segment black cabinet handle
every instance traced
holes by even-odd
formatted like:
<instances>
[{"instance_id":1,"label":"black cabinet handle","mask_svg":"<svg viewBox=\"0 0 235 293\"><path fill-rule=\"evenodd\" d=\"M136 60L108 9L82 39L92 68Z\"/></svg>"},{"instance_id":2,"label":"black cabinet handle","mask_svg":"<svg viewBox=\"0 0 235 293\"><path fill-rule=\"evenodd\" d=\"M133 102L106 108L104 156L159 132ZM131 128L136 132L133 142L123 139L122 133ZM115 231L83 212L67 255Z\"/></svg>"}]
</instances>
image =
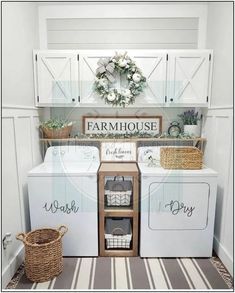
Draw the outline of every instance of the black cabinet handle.
<instances>
[{"instance_id":1,"label":"black cabinet handle","mask_svg":"<svg viewBox=\"0 0 235 293\"><path fill-rule=\"evenodd\" d=\"M75 100L76 99L72 98L72 102L75 102Z\"/></svg>"},{"instance_id":2,"label":"black cabinet handle","mask_svg":"<svg viewBox=\"0 0 235 293\"><path fill-rule=\"evenodd\" d=\"M173 102L173 98L170 98L170 101Z\"/></svg>"}]
</instances>

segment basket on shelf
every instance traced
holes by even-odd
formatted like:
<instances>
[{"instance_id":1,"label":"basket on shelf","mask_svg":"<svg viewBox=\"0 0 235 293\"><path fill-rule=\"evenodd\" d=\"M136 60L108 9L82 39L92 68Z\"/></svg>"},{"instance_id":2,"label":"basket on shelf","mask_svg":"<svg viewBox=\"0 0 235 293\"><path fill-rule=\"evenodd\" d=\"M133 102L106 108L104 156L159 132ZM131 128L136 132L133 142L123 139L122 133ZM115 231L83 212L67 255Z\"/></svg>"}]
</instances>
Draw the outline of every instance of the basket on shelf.
<instances>
[{"instance_id":1,"label":"basket on shelf","mask_svg":"<svg viewBox=\"0 0 235 293\"><path fill-rule=\"evenodd\" d=\"M68 126L66 126L62 128L56 129L44 127L42 126L41 128L43 133L43 137L45 138L54 139L59 139L68 138L70 135L72 129L72 125Z\"/></svg>"},{"instance_id":2,"label":"basket on shelf","mask_svg":"<svg viewBox=\"0 0 235 293\"><path fill-rule=\"evenodd\" d=\"M20 240L24 243L25 249L25 267L26 275L28 279L34 282L44 282L49 280L58 275L62 272L63 265L62 250L62 238L67 231L67 227L62 225L57 229L46 228L44 229L38 229L30 232L26 234L25 233L21 233L16 236L16 239Z\"/></svg>"},{"instance_id":3,"label":"basket on shelf","mask_svg":"<svg viewBox=\"0 0 235 293\"><path fill-rule=\"evenodd\" d=\"M202 169L203 163L203 155L201 151L198 148L194 147L161 147L160 154L160 162L161 166L165 169L192 169L190 170L197 169Z\"/></svg>"},{"instance_id":4,"label":"basket on shelf","mask_svg":"<svg viewBox=\"0 0 235 293\"><path fill-rule=\"evenodd\" d=\"M117 180L117 178L115 175L114 180L107 180L106 184L105 185L105 192L106 206L130 206L131 202L132 188L132 184L131 180L125 180L123 176L122 177L122 182L121 180Z\"/></svg>"},{"instance_id":5,"label":"basket on shelf","mask_svg":"<svg viewBox=\"0 0 235 293\"><path fill-rule=\"evenodd\" d=\"M126 249L130 249L131 245L132 236L132 232L130 219L124 218L107 218L106 221L105 230L106 248L109 249L115 248L121 249L119 248Z\"/></svg>"}]
</instances>

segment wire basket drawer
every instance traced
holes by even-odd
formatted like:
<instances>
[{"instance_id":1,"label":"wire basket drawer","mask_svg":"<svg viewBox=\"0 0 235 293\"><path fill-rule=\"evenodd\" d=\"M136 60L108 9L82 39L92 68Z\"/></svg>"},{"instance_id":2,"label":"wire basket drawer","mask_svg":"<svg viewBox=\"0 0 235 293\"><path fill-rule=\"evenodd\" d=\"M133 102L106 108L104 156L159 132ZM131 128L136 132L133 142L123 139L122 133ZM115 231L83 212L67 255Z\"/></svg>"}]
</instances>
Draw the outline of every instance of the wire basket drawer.
<instances>
[{"instance_id":1,"label":"wire basket drawer","mask_svg":"<svg viewBox=\"0 0 235 293\"><path fill-rule=\"evenodd\" d=\"M130 219L124 218L109 218L107 219L106 220L106 224L105 231L106 231L105 235L106 245L107 249L117 248L130 249L131 245L132 235L132 231Z\"/></svg>"},{"instance_id":2,"label":"wire basket drawer","mask_svg":"<svg viewBox=\"0 0 235 293\"><path fill-rule=\"evenodd\" d=\"M121 180L117 180L117 177L114 177L114 180L107 180L106 184L105 185L105 193L106 205L109 206L129 206L131 205L132 187L132 181L130 180L125 180L123 176Z\"/></svg>"}]
</instances>

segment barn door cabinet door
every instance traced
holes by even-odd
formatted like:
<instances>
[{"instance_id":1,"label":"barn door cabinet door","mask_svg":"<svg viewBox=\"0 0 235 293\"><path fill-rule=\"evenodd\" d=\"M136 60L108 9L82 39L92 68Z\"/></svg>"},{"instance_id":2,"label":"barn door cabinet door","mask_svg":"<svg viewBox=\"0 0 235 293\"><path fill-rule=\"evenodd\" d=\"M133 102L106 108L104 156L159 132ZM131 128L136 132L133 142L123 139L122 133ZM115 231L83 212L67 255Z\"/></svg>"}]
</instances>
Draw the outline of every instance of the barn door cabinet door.
<instances>
[{"instance_id":1,"label":"barn door cabinet door","mask_svg":"<svg viewBox=\"0 0 235 293\"><path fill-rule=\"evenodd\" d=\"M140 68L143 74L146 78L146 87L140 95L136 97L136 104L142 107L147 105L151 106L152 105L163 106L164 102L166 83L166 57L167 55L165 51L142 51L144 50L130 53L130 57L135 61L138 68Z\"/></svg>"},{"instance_id":2,"label":"barn door cabinet door","mask_svg":"<svg viewBox=\"0 0 235 293\"><path fill-rule=\"evenodd\" d=\"M158 105L163 105L164 101L165 92L166 70L166 53L161 51L143 51L128 51L128 54L140 69L142 70L143 74L147 79L147 85L143 93L136 97L135 104L128 107L132 107ZM91 105L111 107L105 103L104 100L97 95L94 90L94 82L98 65L97 64L100 58L109 58L115 55L115 51L102 51L91 52L87 51L80 52L80 84L81 106ZM118 89L128 86L125 79L116 78L116 82L112 85Z\"/></svg>"},{"instance_id":3,"label":"barn door cabinet door","mask_svg":"<svg viewBox=\"0 0 235 293\"><path fill-rule=\"evenodd\" d=\"M80 94L80 106L99 106L103 107L106 106L108 107L110 105L105 104L104 100L100 98L98 94L95 93L94 88L94 83L96 76L96 71L98 66L97 64L100 58L110 58L112 55L112 51L99 50L95 51L88 51L84 50L80 52L79 53L79 66L80 78L79 82Z\"/></svg>"},{"instance_id":4,"label":"barn door cabinet door","mask_svg":"<svg viewBox=\"0 0 235 293\"><path fill-rule=\"evenodd\" d=\"M70 106L74 105L79 102L78 85L78 55L76 51L34 51L34 64L35 82L35 86L36 106L64 106L68 105Z\"/></svg>"},{"instance_id":5,"label":"barn door cabinet door","mask_svg":"<svg viewBox=\"0 0 235 293\"><path fill-rule=\"evenodd\" d=\"M167 96L166 103L170 106L208 106L209 98L210 85L211 73L211 66L212 52L208 50L187 51L169 51L168 56L167 79Z\"/></svg>"}]
</instances>

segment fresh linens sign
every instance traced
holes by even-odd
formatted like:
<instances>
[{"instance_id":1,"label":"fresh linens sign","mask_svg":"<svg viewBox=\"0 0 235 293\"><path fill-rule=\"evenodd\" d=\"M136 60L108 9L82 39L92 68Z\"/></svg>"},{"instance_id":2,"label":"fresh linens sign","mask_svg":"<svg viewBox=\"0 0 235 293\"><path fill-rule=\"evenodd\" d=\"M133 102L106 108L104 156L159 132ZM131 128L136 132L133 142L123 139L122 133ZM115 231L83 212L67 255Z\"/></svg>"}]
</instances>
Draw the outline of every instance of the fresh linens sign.
<instances>
[{"instance_id":1,"label":"fresh linens sign","mask_svg":"<svg viewBox=\"0 0 235 293\"><path fill-rule=\"evenodd\" d=\"M147 133L153 135L157 135L161 133L162 117L158 116L153 117L153 116L149 117L143 116L145 117L131 117L127 116L117 117L90 117L85 116L87 117L83 117L83 127L84 133L89 135L100 134L113 134L136 133Z\"/></svg>"},{"instance_id":2,"label":"fresh linens sign","mask_svg":"<svg viewBox=\"0 0 235 293\"><path fill-rule=\"evenodd\" d=\"M118 142L114 141L116 142L102 142L101 147L101 161L136 161L136 146L135 142Z\"/></svg>"}]
</instances>

